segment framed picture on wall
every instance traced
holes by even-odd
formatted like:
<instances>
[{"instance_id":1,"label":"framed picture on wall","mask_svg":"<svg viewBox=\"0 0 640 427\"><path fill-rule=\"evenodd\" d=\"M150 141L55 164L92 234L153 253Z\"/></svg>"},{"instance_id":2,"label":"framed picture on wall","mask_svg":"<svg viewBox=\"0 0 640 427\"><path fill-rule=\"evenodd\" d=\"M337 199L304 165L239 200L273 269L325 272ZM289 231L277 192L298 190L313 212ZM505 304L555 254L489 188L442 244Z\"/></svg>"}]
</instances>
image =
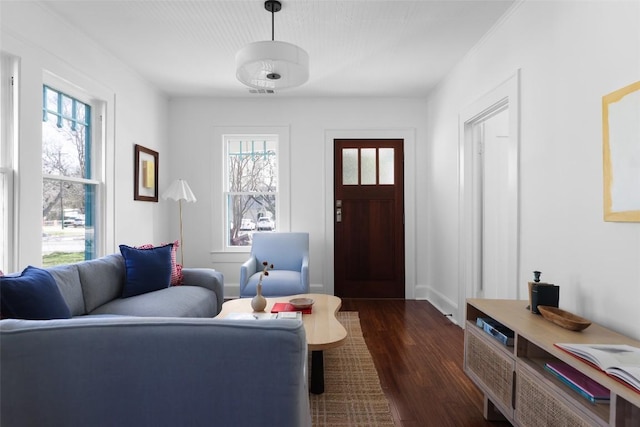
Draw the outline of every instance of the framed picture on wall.
<instances>
[{"instance_id":1,"label":"framed picture on wall","mask_svg":"<svg viewBox=\"0 0 640 427\"><path fill-rule=\"evenodd\" d=\"M640 222L640 80L602 97L602 145L604 180L604 220L620 222Z\"/></svg>"},{"instance_id":2,"label":"framed picture on wall","mask_svg":"<svg viewBox=\"0 0 640 427\"><path fill-rule=\"evenodd\" d=\"M603 119L603 161L604 183L604 220L618 222L640 222L640 80L609 94L604 96L602 101Z\"/></svg>"},{"instance_id":3,"label":"framed picture on wall","mask_svg":"<svg viewBox=\"0 0 640 427\"><path fill-rule=\"evenodd\" d=\"M135 144L134 149L134 200L156 202L158 202L158 175L159 153L155 151L137 144Z\"/></svg>"}]
</instances>

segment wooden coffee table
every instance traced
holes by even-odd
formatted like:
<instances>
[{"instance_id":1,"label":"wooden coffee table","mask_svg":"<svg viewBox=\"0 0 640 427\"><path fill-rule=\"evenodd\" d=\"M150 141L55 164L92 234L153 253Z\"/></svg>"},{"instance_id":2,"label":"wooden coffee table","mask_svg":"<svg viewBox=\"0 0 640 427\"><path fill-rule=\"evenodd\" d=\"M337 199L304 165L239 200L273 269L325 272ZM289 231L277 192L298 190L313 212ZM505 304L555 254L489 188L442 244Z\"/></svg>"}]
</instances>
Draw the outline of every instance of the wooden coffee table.
<instances>
[{"instance_id":1,"label":"wooden coffee table","mask_svg":"<svg viewBox=\"0 0 640 427\"><path fill-rule=\"evenodd\" d=\"M312 298L314 302L312 313L303 315L303 320L308 348L312 355L311 364L311 378L310 391L315 394L320 394L324 392L324 366L323 351L341 346L346 339L347 333L344 327L337 319L335 315L341 306L341 299L335 296L323 294L301 294L283 297L267 298L267 305L264 312L269 313L276 302L287 302L294 298ZM216 318L224 318L230 313L236 313L253 312L251 305L251 298L240 298L227 301L223 303L222 309Z\"/></svg>"}]
</instances>

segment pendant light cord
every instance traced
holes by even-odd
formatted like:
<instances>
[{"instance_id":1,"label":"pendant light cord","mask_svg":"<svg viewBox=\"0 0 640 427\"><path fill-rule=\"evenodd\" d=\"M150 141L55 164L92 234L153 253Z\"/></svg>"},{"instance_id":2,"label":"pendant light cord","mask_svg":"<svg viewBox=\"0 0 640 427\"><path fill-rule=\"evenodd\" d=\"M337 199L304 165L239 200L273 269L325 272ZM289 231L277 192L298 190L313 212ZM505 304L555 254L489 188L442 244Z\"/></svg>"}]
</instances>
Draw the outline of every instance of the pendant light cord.
<instances>
[{"instance_id":1,"label":"pendant light cord","mask_svg":"<svg viewBox=\"0 0 640 427\"><path fill-rule=\"evenodd\" d=\"M271 10L272 18L272 41L274 41L274 12L273 8L274 10L273 6Z\"/></svg>"}]
</instances>

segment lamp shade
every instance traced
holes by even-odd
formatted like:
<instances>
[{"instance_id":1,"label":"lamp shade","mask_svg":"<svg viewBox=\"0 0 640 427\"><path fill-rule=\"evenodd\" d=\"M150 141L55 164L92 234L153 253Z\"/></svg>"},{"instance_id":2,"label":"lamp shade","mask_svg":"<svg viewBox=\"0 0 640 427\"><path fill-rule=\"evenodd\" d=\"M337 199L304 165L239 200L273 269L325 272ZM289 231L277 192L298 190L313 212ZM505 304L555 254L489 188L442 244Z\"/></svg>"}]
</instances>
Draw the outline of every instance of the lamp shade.
<instances>
[{"instance_id":1,"label":"lamp shade","mask_svg":"<svg viewBox=\"0 0 640 427\"><path fill-rule=\"evenodd\" d=\"M185 180L181 179L177 179L172 183L168 189L163 192L162 197L165 199L172 199L178 201L183 200L187 202L193 202L197 201L196 197Z\"/></svg>"},{"instance_id":2,"label":"lamp shade","mask_svg":"<svg viewBox=\"0 0 640 427\"><path fill-rule=\"evenodd\" d=\"M309 77L309 57L306 51L295 45L285 42L271 40L251 43L242 48L236 55L236 65L237 69L236 76L241 83L257 89L284 89L299 86L305 83Z\"/></svg>"}]
</instances>

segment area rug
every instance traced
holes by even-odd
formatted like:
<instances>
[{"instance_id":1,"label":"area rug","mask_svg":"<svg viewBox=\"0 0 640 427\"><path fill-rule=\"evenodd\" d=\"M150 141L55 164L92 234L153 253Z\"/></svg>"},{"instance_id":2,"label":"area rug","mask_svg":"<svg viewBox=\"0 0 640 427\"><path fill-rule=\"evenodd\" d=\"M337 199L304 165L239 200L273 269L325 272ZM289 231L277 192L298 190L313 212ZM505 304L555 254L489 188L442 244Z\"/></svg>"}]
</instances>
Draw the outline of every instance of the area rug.
<instances>
[{"instance_id":1,"label":"area rug","mask_svg":"<svg viewBox=\"0 0 640 427\"><path fill-rule=\"evenodd\" d=\"M343 346L333 349L324 351L325 387L325 393L318 395L310 394L312 421L314 427L329 426L334 427L347 426L390 427L394 426L389 403L381 388L379 378L372 358L362 334L358 312L337 312L337 318L345 327L347 331L347 339Z\"/></svg>"}]
</instances>

